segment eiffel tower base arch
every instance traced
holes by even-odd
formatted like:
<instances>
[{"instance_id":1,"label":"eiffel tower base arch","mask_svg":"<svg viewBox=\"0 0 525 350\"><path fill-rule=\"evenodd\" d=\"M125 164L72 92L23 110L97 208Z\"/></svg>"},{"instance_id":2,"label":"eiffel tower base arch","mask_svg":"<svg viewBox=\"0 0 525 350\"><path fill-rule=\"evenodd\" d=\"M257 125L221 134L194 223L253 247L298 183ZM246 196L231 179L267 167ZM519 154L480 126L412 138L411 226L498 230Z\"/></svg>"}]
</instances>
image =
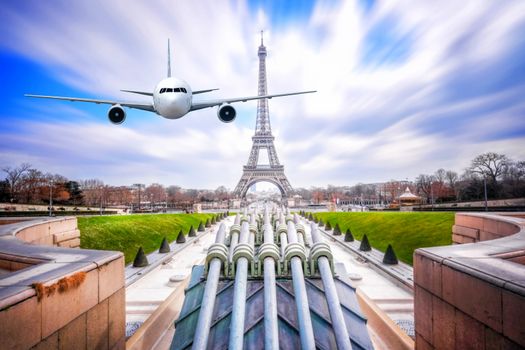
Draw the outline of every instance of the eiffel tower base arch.
<instances>
[{"instance_id":1,"label":"eiffel tower base arch","mask_svg":"<svg viewBox=\"0 0 525 350\"><path fill-rule=\"evenodd\" d=\"M245 200L248 189L253 185L259 182L268 182L274 184L279 190L281 194L283 202L286 202L287 198L292 194L293 190L286 177L283 166L279 166L271 168L262 168L257 166L252 169L245 169L250 167L245 166L245 168L242 176L234 191L234 196L243 200Z\"/></svg>"}]
</instances>

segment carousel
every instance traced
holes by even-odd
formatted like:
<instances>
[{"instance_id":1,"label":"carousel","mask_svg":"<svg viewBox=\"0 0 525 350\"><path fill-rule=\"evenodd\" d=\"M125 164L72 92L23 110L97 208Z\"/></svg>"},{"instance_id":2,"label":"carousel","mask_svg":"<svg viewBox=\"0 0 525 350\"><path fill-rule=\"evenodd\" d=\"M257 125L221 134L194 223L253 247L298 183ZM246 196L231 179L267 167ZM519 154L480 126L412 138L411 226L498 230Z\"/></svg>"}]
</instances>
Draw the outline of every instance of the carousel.
<instances>
[{"instance_id":1,"label":"carousel","mask_svg":"<svg viewBox=\"0 0 525 350\"><path fill-rule=\"evenodd\" d=\"M401 208L405 207L409 207L414 206L420 204L422 198L416 195L411 192L408 186L407 186L403 194L401 194L398 198L401 210L404 210Z\"/></svg>"}]
</instances>

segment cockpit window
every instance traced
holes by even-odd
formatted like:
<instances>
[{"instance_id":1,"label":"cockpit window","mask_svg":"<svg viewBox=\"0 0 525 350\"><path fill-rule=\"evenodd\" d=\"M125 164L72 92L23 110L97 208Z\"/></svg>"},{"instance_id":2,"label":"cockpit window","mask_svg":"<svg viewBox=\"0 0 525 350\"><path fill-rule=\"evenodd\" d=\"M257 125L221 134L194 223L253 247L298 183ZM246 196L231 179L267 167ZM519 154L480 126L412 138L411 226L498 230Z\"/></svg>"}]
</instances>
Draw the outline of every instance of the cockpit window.
<instances>
[{"instance_id":1,"label":"cockpit window","mask_svg":"<svg viewBox=\"0 0 525 350\"><path fill-rule=\"evenodd\" d=\"M182 88L161 88L159 92L160 94L164 93L173 92L187 93L187 90L185 88L181 87Z\"/></svg>"}]
</instances>

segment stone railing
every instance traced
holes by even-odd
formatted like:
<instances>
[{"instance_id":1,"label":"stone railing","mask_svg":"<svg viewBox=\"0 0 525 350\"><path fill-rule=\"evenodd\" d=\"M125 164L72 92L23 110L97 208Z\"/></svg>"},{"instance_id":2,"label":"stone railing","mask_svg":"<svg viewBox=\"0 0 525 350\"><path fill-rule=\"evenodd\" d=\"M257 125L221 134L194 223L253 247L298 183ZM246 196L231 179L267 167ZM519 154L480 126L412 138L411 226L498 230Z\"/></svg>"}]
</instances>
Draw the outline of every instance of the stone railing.
<instances>
[{"instance_id":1,"label":"stone railing","mask_svg":"<svg viewBox=\"0 0 525 350\"><path fill-rule=\"evenodd\" d=\"M125 348L125 317L124 260L122 253L90 250L64 248L59 246L79 246L80 242L75 218L46 218L13 223L0 226L0 336L2 340L0 347L11 349L27 349L32 347L89 349L94 348Z\"/></svg>"},{"instance_id":2,"label":"stone railing","mask_svg":"<svg viewBox=\"0 0 525 350\"><path fill-rule=\"evenodd\" d=\"M452 229L452 239L454 243L462 244L463 243L471 243L496 239L516 234L520 231L520 226L513 221L506 220L500 216L489 215L485 214L463 214L457 213L455 219L455 224ZM515 214L518 218L521 214ZM504 214L510 216L511 214Z\"/></svg>"},{"instance_id":3,"label":"stone railing","mask_svg":"<svg viewBox=\"0 0 525 350\"><path fill-rule=\"evenodd\" d=\"M19 228L15 230L15 236L20 239L26 242L39 245L43 245L65 247L75 248L80 246L80 232L77 227L77 219L74 217L62 217L53 219L45 218L26 221L26 223L20 223Z\"/></svg>"},{"instance_id":4,"label":"stone railing","mask_svg":"<svg viewBox=\"0 0 525 350\"><path fill-rule=\"evenodd\" d=\"M525 347L525 327L523 321L523 313L525 309L525 220L519 217L513 217L494 214L468 213L457 213L453 230L453 241L457 243L478 242L478 243L419 249L414 253L416 346L420 349L464 349L520 348Z\"/></svg>"}]
</instances>

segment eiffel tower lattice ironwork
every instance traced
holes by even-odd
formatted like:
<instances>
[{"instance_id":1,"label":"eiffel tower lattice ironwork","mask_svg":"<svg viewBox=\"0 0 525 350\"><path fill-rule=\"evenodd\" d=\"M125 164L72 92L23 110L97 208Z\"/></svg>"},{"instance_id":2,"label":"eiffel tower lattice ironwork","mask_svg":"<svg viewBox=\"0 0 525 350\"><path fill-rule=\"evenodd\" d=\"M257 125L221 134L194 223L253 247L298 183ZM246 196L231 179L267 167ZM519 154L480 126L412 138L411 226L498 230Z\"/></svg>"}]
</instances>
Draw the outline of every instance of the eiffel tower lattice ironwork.
<instances>
[{"instance_id":1,"label":"eiffel tower lattice ironwork","mask_svg":"<svg viewBox=\"0 0 525 350\"><path fill-rule=\"evenodd\" d=\"M283 199L287 198L293 191L293 190L284 172L284 166L280 164L274 144L274 137L271 131L268 103L267 99L258 100L255 134L252 138L253 143L247 165L243 166L243 174L234 191L234 195L239 198L244 198L250 186L258 182L265 181L275 184L281 192ZM259 65L258 95L262 96L267 94L266 62L267 51L263 43L262 32L261 33L261 44L258 49ZM267 151L269 164L259 164L259 155L262 150Z\"/></svg>"}]
</instances>

